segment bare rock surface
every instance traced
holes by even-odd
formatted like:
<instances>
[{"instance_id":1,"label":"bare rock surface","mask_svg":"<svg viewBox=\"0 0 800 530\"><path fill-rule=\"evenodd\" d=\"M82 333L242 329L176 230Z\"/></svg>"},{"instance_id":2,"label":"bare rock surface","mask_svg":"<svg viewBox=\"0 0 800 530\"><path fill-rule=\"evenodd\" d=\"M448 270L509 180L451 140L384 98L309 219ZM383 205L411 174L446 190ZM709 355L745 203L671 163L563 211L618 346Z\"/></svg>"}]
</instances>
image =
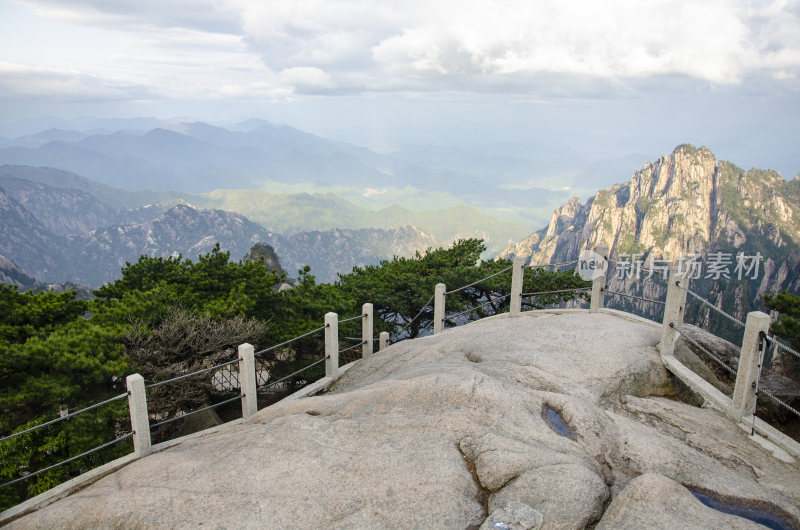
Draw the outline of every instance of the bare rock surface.
<instances>
[{"instance_id":1,"label":"bare rock surface","mask_svg":"<svg viewBox=\"0 0 800 530\"><path fill-rule=\"evenodd\" d=\"M720 413L670 399L678 394L654 347L661 333L657 327L604 313L531 313L489 318L431 337L397 343L350 368L326 395L282 402L257 412L247 423L194 439L138 461L68 497L11 523L12 528L88 527L345 528L479 528L495 516L509 518L509 528L537 525L535 513L542 514L542 528L709 527L750 528L751 521L703 506L687 487L781 514L790 527L800 522L800 464L776 459Z\"/></svg>"}]
</instances>

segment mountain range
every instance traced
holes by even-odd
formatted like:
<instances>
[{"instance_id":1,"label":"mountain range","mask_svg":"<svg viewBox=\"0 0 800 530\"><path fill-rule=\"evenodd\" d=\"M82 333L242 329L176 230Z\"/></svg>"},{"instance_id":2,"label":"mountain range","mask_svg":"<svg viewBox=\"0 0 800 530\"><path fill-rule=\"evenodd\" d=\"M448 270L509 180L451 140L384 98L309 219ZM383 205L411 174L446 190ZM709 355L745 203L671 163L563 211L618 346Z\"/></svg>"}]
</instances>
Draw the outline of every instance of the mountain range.
<instances>
[{"instance_id":1,"label":"mountain range","mask_svg":"<svg viewBox=\"0 0 800 530\"><path fill-rule=\"evenodd\" d=\"M729 162L718 160L709 149L683 144L653 163L647 163L626 182L601 190L583 204L576 196L553 212L549 225L499 253L499 258L526 256L534 264L565 262L576 258L581 250L603 244L609 246L611 259L626 260L675 259L700 255L704 264L723 258L731 261L726 269L732 278L709 276L708 270L703 270L695 283L698 291L708 294L712 301L743 318L747 311L759 307L764 293L781 289L800 294L800 175L788 182L775 171L754 169L744 170ZM663 298L664 282L641 282L625 274L609 278L609 290ZM763 256L758 273L745 274L741 282L735 273L736 254L747 256ZM652 306L627 302L652 312Z\"/></svg>"},{"instance_id":2,"label":"mountain range","mask_svg":"<svg viewBox=\"0 0 800 530\"><path fill-rule=\"evenodd\" d=\"M0 164L52 167L75 173L113 187L133 191L144 189L206 193L218 189L260 189L274 193L280 186L299 186L312 193L335 191L344 199L356 195L375 198L380 193L396 194L402 190L415 190L413 201L429 201L425 194L441 194L450 202L457 202L539 225L550 211L572 193L587 194L601 184L615 182L619 174L628 174L644 158L640 155L601 159L533 143L501 143L459 147L444 145L403 145L381 152L310 134L297 129L257 119L226 127L191 121L131 120L102 120L75 122L49 121L61 127L40 130L10 139L0 139ZM420 209L410 202L400 205ZM429 202L422 209L431 209Z\"/></svg>"},{"instance_id":3,"label":"mountain range","mask_svg":"<svg viewBox=\"0 0 800 530\"><path fill-rule=\"evenodd\" d=\"M353 267L373 264L396 255L407 256L429 247L448 244L452 225L462 213L440 215L444 220L451 219L442 229L443 237L412 226L376 228L305 230L282 234L270 230L233 211L199 207L186 202L182 197L204 199L200 196L116 190L70 173L52 169L17 166L2 166L0 172L0 254L19 268L8 268L7 277L26 273L37 282L74 282L96 287L117 278L126 262L135 262L140 255L161 256L180 255L191 258L210 251L217 242L236 259L242 258L255 243L264 243L273 247L290 276L308 264L319 281L334 281L338 272L349 272ZM343 201L334 201L330 208L348 209L364 217L367 213ZM161 203L141 205L147 199L168 199ZM276 217L293 215L284 207ZM30 281L8 281L29 288ZM312 205L305 208L309 212L321 212ZM463 237L482 235L478 233L466 232ZM397 209L412 218L413 212ZM434 222L437 215L433 213L429 222Z\"/></svg>"}]
</instances>

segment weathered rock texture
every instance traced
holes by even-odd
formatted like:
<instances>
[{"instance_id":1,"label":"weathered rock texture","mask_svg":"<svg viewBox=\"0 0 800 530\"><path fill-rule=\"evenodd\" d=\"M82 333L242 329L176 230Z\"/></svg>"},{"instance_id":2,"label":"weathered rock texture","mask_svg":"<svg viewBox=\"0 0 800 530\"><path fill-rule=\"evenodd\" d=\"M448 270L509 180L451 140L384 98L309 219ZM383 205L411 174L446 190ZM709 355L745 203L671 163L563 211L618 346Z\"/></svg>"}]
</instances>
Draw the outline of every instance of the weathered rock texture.
<instances>
[{"instance_id":1,"label":"weathered rock texture","mask_svg":"<svg viewBox=\"0 0 800 530\"><path fill-rule=\"evenodd\" d=\"M409 528L479 528L490 517L508 517L509 528L538 524L536 512L542 514L543 528L622 527L752 527L750 521L704 507L684 486L781 514L791 525L800 520L800 464L777 461L722 414L674 400L676 384L661 363L655 345L661 332L657 327L604 313L527 314L516 317L502 315L457 328L436 336L397 343L352 367L326 395L279 403L261 411L245 424L195 439L143 459L50 506L12 523L12 527L134 527ZM559 434L544 406L556 411L575 439Z\"/></svg>"}]
</instances>

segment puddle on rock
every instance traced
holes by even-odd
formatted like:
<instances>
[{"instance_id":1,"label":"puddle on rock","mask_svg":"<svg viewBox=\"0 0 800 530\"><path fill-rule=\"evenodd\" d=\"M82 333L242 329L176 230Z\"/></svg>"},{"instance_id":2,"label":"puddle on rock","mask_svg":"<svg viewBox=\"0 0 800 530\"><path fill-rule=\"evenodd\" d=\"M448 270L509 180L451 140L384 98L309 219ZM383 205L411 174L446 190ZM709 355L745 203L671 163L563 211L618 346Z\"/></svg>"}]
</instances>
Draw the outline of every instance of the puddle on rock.
<instances>
[{"instance_id":1,"label":"puddle on rock","mask_svg":"<svg viewBox=\"0 0 800 530\"><path fill-rule=\"evenodd\" d=\"M773 514L754 508L724 502L707 494L697 491L691 487L685 486L702 504L715 510L747 519L774 530L790 530L794 527L784 519Z\"/></svg>"},{"instance_id":2,"label":"puddle on rock","mask_svg":"<svg viewBox=\"0 0 800 530\"><path fill-rule=\"evenodd\" d=\"M577 438L572 428L567 424L563 420L558 412L547 404L545 402L542 407L542 416L550 428L560 435L568 438L575 441Z\"/></svg>"}]
</instances>

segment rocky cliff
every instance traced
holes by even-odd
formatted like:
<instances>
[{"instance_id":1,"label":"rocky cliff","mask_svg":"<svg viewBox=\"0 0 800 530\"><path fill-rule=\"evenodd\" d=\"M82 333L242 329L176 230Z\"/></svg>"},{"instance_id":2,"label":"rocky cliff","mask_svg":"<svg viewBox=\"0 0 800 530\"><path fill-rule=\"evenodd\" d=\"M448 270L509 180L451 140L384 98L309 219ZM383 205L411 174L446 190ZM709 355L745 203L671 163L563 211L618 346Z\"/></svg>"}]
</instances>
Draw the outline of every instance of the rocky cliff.
<instances>
[{"instance_id":1,"label":"rocky cliff","mask_svg":"<svg viewBox=\"0 0 800 530\"><path fill-rule=\"evenodd\" d=\"M774 171L754 169L746 171L729 162L717 160L709 149L683 144L653 163L648 163L627 182L600 191L583 205L576 197L555 211L548 226L500 253L500 258L510 258L516 255L529 257L533 265L574 260L581 250L604 244L610 246L612 259L634 254L643 261L665 258L670 260L700 254L707 263L710 253L732 254L731 273L738 253L753 256L760 253L764 258L758 278L744 283L706 281L702 289L719 298L729 289L737 289L749 302L735 309L741 315L767 291L786 290L800 293L800 178L788 182ZM618 280L611 282L611 290L636 288L629 282ZM657 296L664 293L660 288L648 294Z\"/></svg>"}]
</instances>

